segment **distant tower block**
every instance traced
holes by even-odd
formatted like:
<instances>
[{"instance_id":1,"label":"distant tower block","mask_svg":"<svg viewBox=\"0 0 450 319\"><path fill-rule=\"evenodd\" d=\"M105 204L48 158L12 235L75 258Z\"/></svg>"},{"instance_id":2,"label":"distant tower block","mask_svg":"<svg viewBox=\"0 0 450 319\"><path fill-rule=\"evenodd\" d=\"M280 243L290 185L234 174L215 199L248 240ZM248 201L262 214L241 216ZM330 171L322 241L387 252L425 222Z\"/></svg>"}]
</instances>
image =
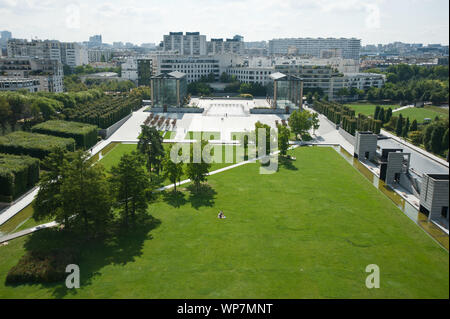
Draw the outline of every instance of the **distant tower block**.
<instances>
[{"instance_id":1,"label":"distant tower block","mask_svg":"<svg viewBox=\"0 0 450 319\"><path fill-rule=\"evenodd\" d=\"M361 132L357 131L356 134L356 140L354 153L354 157L362 160L366 159L371 160L375 159L377 146L377 135L370 132Z\"/></svg>"},{"instance_id":2,"label":"distant tower block","mask_svg":"<svg viewBox=\"0 0 450 319\"><path fill-rule=\"evenodd\" d=\"M429 215L428 216L429 220L434 220L441 221L447 224L448 228L449 216L448 208L449 204L449 174L424 174L422 179L420 195L420 211Z\"/></svg>"}]
</instances>

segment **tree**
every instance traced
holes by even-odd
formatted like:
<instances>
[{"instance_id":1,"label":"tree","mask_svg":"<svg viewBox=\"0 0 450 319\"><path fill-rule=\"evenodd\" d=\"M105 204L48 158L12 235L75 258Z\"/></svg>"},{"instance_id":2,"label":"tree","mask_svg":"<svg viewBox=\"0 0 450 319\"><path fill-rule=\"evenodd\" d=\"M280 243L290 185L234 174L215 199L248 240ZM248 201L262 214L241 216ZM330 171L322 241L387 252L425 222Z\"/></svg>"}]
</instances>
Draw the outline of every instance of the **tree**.
<instances>
[{"instance_id":1,"label":"tree","mask_svg":"<svg viewBox=\"0 0 450 319\"><path fill-rule=\"evenodd\" d=\"M384 108L380 108L380 110L378 116L378 120L380 120L384 125L385 121L385 112Z\"/></svg>"},{"instance_id":2,"label":"tree","mask_svg":"<svg viewBox=\"0 0 450 319\"><path fill-rule=\"evenodd\" d=\"M417 121L418 120L414 119L411 124L410 129L410 131L417 131L418 127Z\"/></svg>"},{"instance_id":3,"label":"tree","mask_svg":"<svg viewBox=\"0 0 450 319\"><path fill-rule=\"evenodd\" d=\"M70 216L70 222L76 226L80 226L87 235L97 235L102 233L112 218L111 209L111 199L105 171L101 164L92 165L88 158L88 152L77 151L73 153L72 161L67 161L63 167L64 171L60 191L60 196L62 204L63 216Z\"/></svg>"},{"instance_id":4,"label":"tree","mask_svg":"<svg viewBox=\"0 0 450 319\"><path fill-rule=\"evenodd\" d=\"M381 107L377 105L375 109L374 115L374 119L376 120L379 119L379 115Z\"/></svg>"},{"instance_id":5,"label":"tree","mask_svg":"<svg viewBox=\"0 0 450 319\"><path fill-rule=\"evenodd\" d=\"M444 126L440 125L435 125L431 135L430 146L431 151L437 154L439 154L442 150L442 141L445 133L445 129Z\"/></svg>"},{"instance_id":6,"label":"tree","mask_svg":"<svg viewBox=\"0 0 450 319\"><path fill-rule=\"evenodd\" d=\"M143 167L144 161L141 154L134 151L130 154L124 154L117 165L111 168L111 175L109 179L111 188L115 204L114 206L120 208L123 216L125 225L128 226L128 220L130 216L132 224L135 224L136 215L145 211L148 205L146 194L150 184L148 174Z\"/></svg>"},{"instance_id":7,"label":"tree","mask_svg":"<svg viewBox=\"0 0 450 319\"><path fill-rule=\"evenodd\" d=\"M318 113L313 113L312 118L312 123L313 133L315 136L315 130L319 129L320 125L320 122Z\"/></svg>"},{"instance_id":8,"label":"tree","mask_svg":"<svg viewBox=\"0 0 450 319\"><path fill-rule=\"evenodd\" d=\"M166 154L166 155L163 161L163 166L164 174L174 185L174 192L176 192L176 184L177 180L179 182L183 173L183 162L176 163L172 160L171 155L171 148Z\"/></svg>"},{"instance_id":9,"label":"tree","mask_svg":"<svg viewBox=\"0 0 450 319\"><path fill-rule=\"evenodd\" d=\"M449 129L447 128L444 133L442 140L442 150L448 150L449 148Z\"/></svg>"},{"instance_id":10,"label":"tree","mask_svg":"<svg viewBox=\"0 0 450 319\"><path fill-rule=\"evenodd\" d=\"M278 147L282 156L286 156L288 147L289 147L289 142L290 132L289 128L286 127L282 125L278 125Z\"/></svg>"},{"instance_id":11,"label":"tree","mask_svg":"<svg viewBox=\"0 0 450 319\"><path fill-rule=\"evenodd\" d=\"M402 114L399 114L399 116L396 123L395 132L397 136L401 136L402 135L403 127L403 119Z\"/></svg>"},{"instance_id":12,"label":"tree","mask_svg":"<svg viewBox=\"0 0 450 319\"><path fill-rule=\"evenodd\" d=\"M306 110L301 111L299 110L295 110L291 115L288 120L289 125L296 136L297 137L298 135L302 136L306 134L311 129L313 125L313 121L312 120L313 116L312 113Z\"/></svg>"},{"instance_id":13,"label":"tree","mask_svg":"<svg viewBox=\"0 0 450 319\"><path fill-rule=\"evenodd\" d=\"M392 108L389 107L386 112L385 115L385 123L389 122L392 116Z\"/></svg>"},{"instance_id":14,"label":"tree","mask_svg":"<svg viewBox=\"0 0 450 319\"><path fill-rule=\"evenodd\" d=\"M159 132L154 127L150 127L145 125L141 125L141 132L139 136L138 141L137 148L140 153L143 154L146 160L146 166L151 180L152 167L155 168L157 175L159 175L162 160L164 156L163 139Z\"/></svg>"},{"instance_id":15,"label":"tree","mask_svg":"<svg viewBox=\"0 0 450 319\"><path fill-rule=\"evenodd\" d=\"M10 106L7 99L1 96L0 97L0 124L2 128L2 133L5 134L6 130L6 124L7 124L12 113Z\"/></svg>"},{"instance_id":16,"label":"tree","mask_svg":"<svg viewBox=\"0 0 450 319\"><path fill-rule=\"evenodd\" d=\"M191 143L190 152L190 161L187 165L186 169L186 173L188 177L194 184L198 193L201 182L207 181L207 175L211 166L207 158L206 162L202 155L203 151L208 144L208 141L203 140L195 142L195 145ZM197 152L200 151L200 160L194 163L194 159L198 154L194 154L194 152Z\"/></svg>"},{"instance_id":17,"label":"tree","mask_svg":"<svg viewBox=\"0 0 450 319\"><path fill-rule=\"evenodd\" d=\"M46 169L42 174L38 186L39 186L39 190L33 203L33 218L38 221L41 221L53 218L58 222L64 224L66 229L70 228L69 221L70 214L67 214L63 209L61 197L61 186L64 179L65 168L67 164L67 153L61 148L57 148L43 160L43 165Z\"/></svg>"},{"instance_id":18,"label":"tree","mask_svg":"<svg viewBox=\"0 0 450 319\"><path fill-rule=\"evenodd\" d=\"M409 117L407 117L406 122L403 128L402 133L402 137L406 138L408 135L409 130L410 128L410 124Z\"/></svg>"},{"instance_id":19,"label":"tree","mask_svg":"<svg viewBox=\"0 0 450 319\"><path fill-rule=\"evenodd\" d=\"M423 136L421 131L417 131L417 130L415 131L411 131L409 135L409 137L411 140L411 141L413 144L418 146L419 145L422 143Z\"/></svg>"}]
</instances>

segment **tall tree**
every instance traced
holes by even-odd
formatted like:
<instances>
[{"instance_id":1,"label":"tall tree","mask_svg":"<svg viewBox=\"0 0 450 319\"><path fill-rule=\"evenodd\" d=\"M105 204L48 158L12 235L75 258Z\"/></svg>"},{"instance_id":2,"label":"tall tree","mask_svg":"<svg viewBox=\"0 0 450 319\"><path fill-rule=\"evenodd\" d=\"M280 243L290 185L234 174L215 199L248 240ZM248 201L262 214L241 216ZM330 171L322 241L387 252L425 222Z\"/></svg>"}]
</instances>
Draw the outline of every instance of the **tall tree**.
<instances>
[{"instance_id":1,"label":"tall tree","mask_svg":"<svg viewBox=\"0 0 450 319\"><path fill-rule=\"evenodd\" d=\"M288 147L289 147L289 142L290 132L289 128L286 127L282 125L278 125L278 147L282 156L286 156Z\"/></svg>"},{"instance_id":2,"label":"tall tree","mask_svg":"<svg viewBox=\"0 0 450 319\"><path fill-rule=\"evenodd\" d=\"M104 168L101 164L92 165L88 158L88 152L77 151L73 153L73 157L70 162L66 162L63 168L64 172L61 187L61 192L62 208L65 215L70 215L71 223L83 229L87 235L100 235L105 229L112 218L111 211L111 198Z\"/></svg>"},{"instance_id":3,"label":"tall tree","mask_svg":"<svg viewBox=\"0 0 450 319\"><path fill-rule=\"evenodd\" d=\"M69 220L70 214L63 210L63 206L61 196L61 186L64 179L65 168L67 164L67 153L61 148L57 148L43 160L43 165L46 169L42 174L38 186L39 186L39 190L33 203L34 212L33 213L33 218L38 221L54 218L58 222L64 224L66 229L70 227Z\"/></svg>"},{"instance_id":4,"label":"tall tree","mask_svg":"<svg viewBox=\"0 0 450 319\"><path fill-rule=\"evenodd\" d=\"M203 158L202 154L204 149L208 145L208 141L202 140L201 141L197 141L195 146L191 143L190 156L190 161L191 162L187 163L186 172L187 176L192 180L198 193L201 182L207 181L207 175L211 166L208 159ZM193 162L196 156L201 158L197 162ZM200 154L194 154L194 152L198 152L200 149Z\"/></svg>"},{"instance_id":5,"label":"tall tree","mask_svg":"<svg viewBox=\"0 0 450 319\"><path fill-rule=\"evenodd\" d=\"M403 119L402 114L399 114L399 116L396 123L395 132L397 136L401 136L403 129Z\"/></svg>"},{"instance_id":6,"label":"tall tree","mask_svg":"<svg viewBox=\"0 0 450 319\"><path fill-rule=\"evenodd\" d=\"M155 128L144 125L141 125L141 134L140 132L137 148L140 153L143 154L146 160L146 165L151 179L152 167L155 168L156 173L158 176L161 167L161 163L165 153L163 146L163 138Z\"/></svg>"},{"instance_id":7,"label":"tall tree","mask_svg":"<svg viewBox=\"0 0 450 319\"><path fill-rule=\"evenodd\" d=\"M163 162L163 168L165 176L174 184L174 192L176 192L176 184L177 180L179 182L183 173L183 163L181 160L179 163L175 163L171 157L171 148L166 154L166 155Z\"/></svg>"},{"instance_id":8,"label":"tall tree","mask_svg":"<svg viewBox=\"0 0 450 319\"><path fill-rule=\"evenodd\" d=\"M411 124L410 129L410 131L417 131L418 127L417 121L418 120L414 119Z\"/></svg>"},{"instance_id":9,"label":"tall tree","mask_svg":"<svg viewBox=\"0 0 450 319\"><path fill-rule=\"evenodd\" d=\"M6 125L10 119L12 112L9 104L7 99L1 96L0 97L0 124L2 129L2 133L5 134L6 130Z\"/></svg>"},{"instance_id":10,"label":"tall tree","mask_svg":"<svg viewBox=\"0 0 450 319\"><path fill-rule=\"evenodd\" d=\"M315 130L319 129L320 125L320 122L318 113L313 113L312 116L311 120L312 122L313 133L315 136Z\"/></svg>"},{"instance_id":11,"label":"tall tree","mask_svg":"<svg viewBox=\"0 0 450 319\"><path fill-rule=\"evenodd\" d=\"M136 215L145 211L148 205L148 203L146 195L150 185L148 174L143 167L144 161L141 154L133 152L130 154L124 154L117 165L111 168L111 175L109 178L114 204L114 206L119 208L122 213L125 225L128 226L130 217L133 224L136 222Z\"/></svg>"}]
</instances>

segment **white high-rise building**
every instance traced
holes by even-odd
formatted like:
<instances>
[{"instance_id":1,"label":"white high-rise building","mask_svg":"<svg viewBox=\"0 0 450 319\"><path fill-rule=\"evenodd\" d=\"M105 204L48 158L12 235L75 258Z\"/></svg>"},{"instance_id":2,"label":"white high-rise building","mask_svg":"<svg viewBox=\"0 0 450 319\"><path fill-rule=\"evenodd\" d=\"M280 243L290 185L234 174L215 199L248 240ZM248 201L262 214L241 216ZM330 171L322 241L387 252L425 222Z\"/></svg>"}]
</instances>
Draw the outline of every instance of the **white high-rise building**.
<instances>
[{"instance_id":1,"label":"white high-rise building","mask_svg":"<svg viewBox=\"0 0 450 319\"><path fill-rule=\"evenodd\" d=\"M177 51L179 54L191 56L204 55L206 54L206 36L202 35L198 32L186 32L184 35L183 32L170 32L169 35L164 35L163 40L163 51Z\"/></svg>"},{"instance_id":2,"label":"white high-rise building","mask_svg":"<svg viewBox=\"0 0 450 319\"><path fill-rule=\"evenodd\" d=\"M354 38L286 38L282 39L274 39L269 41L269 55L287 55L289 48L294 47L298 49L298 54L301 55L320 58L321 54L333 52L339 53L341 58L358 60L361 46L361 40Z\"/></svg>"}]
</instances>

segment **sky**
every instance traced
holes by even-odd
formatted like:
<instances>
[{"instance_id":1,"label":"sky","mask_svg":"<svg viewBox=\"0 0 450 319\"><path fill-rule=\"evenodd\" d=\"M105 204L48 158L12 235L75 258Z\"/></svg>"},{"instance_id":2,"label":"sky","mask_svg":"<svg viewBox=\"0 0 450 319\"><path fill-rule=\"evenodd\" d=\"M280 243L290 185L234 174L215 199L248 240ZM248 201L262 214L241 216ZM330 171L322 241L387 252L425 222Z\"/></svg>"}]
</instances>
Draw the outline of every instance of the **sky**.
<instances>
[{"instance_id":1,"label":"sky","mask_svg":"<svg viewBox=\"0 0 450 319\"><path fill-rule=\"evenodd\" d=\"M145 1L123 0L0 0L0 30L10 30L15 38L37 39L54 39L62 41L87 41L91 35L102 34L103 42L110 43L117 41L130 42L137 44L152 42L158 44L169 31L198 32L210 38L229 38L237 34L244 36L244 41L257 41L291 37L354 37L362 39L362 45L399 41L409 43L435 43L448 44L449 32L449 0L273 0L149 0Z\"/></svg>"}]
</instances>

